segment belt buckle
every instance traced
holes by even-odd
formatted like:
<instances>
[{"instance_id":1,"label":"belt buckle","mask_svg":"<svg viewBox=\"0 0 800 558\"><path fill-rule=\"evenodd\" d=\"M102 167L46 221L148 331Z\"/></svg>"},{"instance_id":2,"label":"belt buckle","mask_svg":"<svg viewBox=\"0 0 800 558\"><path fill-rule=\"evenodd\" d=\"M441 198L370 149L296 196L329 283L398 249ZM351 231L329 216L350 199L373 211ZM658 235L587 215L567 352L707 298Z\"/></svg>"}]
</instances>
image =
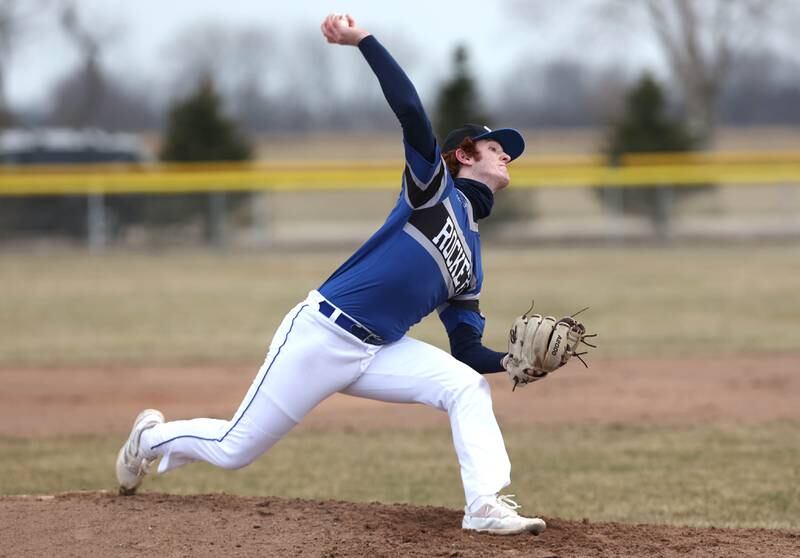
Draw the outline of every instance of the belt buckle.
<instances>
[{"instance_id":1,"label":"belt buckle","mask_svg":"<svg viewBox=\"0 0 800 558\"><path fill-rule=\"evenodd\" d=\"M362 340L366 343L374 345L383 345L385 342L379 335L369 332L369 334Z\"/></svg>"},{"instance_id":2,"label":"belt buckle","mask_svg":"<svg viewBox=\"0 0 800 558\"><path fill-rule=\"evenodd\" d=\"M358 323L353 323L350 329L350 333L361 340L363 342L368 344L379 345L385 344L384 343L383 339Z\"/></svg>"}]
</instances>

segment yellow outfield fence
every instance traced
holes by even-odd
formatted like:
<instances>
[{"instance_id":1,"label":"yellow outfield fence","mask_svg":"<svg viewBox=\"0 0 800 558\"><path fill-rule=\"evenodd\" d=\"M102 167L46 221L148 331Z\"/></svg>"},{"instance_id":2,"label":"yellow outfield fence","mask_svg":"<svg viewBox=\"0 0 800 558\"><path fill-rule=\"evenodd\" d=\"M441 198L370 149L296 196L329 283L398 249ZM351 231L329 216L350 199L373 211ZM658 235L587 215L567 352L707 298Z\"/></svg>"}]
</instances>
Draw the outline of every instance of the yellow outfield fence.
<instances>
[{"instance_id":1,"label":"yellow outfield fence","mask_svg":"<svg viewBox=\"0 0 800 558\"><path fill-rule=\"evenodd\" d=\"M237 191L292 191L362 189L398 189L402 170L402 160L387 161L321 161L274 163L162 164L20 165L0 165L0 196L159 193L179 193ZM619 186L689 186L703 184L748 185L800 184L800 151L794 152L742 152L647 154L628 155L622 158L617 166L608 166L601 155L550 157L525 157L510 165L514 187L531 188Z\"/></svg>"}]
</instances>

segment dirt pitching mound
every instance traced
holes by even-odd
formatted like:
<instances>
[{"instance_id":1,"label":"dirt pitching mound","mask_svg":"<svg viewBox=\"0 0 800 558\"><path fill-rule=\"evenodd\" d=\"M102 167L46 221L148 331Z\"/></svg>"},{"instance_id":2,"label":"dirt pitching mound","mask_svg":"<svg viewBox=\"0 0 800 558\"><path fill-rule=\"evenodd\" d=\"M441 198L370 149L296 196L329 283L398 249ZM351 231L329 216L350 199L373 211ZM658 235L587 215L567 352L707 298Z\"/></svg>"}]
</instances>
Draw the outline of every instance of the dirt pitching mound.
<instances>
[{"instance_id":1,"label":"dirt pitching mound","mask_svg":"<svg viewBox=\"0 0 800 558\"><path fill-rule=\"evenodd\" d=\"M653 525L577 522L548 518L548 530L541 536L500 537L462 532L460 511L434 507L241 497L222 495L183 496L149 493L129 497L100 492L40 497L0 497L0 556L48 557L57 556L133 556L194 557L245 556L362 557L399 556L418 557L527 556L539 558L577 556L610 557L716 557L797 556L800 551L800 532L753 529L701 529Z\"/></svg>"}]
</instances>

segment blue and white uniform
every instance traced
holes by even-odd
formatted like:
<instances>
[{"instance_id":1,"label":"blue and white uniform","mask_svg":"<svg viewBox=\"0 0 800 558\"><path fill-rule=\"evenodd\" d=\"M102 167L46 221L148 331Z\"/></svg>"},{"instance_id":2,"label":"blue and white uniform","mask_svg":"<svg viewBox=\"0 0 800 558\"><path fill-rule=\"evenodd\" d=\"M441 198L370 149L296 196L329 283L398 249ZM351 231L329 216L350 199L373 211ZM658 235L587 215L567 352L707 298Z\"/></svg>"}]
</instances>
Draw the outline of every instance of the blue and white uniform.
<instances>
[{"instance_id":1,"label":"blue and white uniform","mask_svg":"<svg viewBox=\"0 0 800 558\"><path fill-rule=\"evenodd\" d=\"M435 164L429 163L406 144L406 166L400 198L385 223L368 242L364 245L321 286L320 292L329 300L378 336L382 341L390 343L398 340L415 324L448 301L477 301L483 278L480 257L480 239L469 201L455 186L437 150ZM482 330L482 321L477 313L473 324Z\"/></svg>"},{"instance_id":2,"label":"blue and white uniform","mask_svg":"<svg viewBox=\"0 0 800 558\"><path fill-rule=\"evenodd\" d=\"M429 121L413 85L396 62L372 35L359 43L359 48L375 73L390 105L403 126L405 165L399 199L384 225L322 285L319 292L385 342L396 341L421 319L437 308L451 338L451 349L456 356L480 372L496 372L502 369L500 362L503 354L483 348L479 342L484 330L484 320L478 308L483 276L477 219L487 216L491 208L492 195L487 186L471 180L451 178L443 161Z\"/></svg>"},{"instance_id":3,"label":"blue and white uniform","mask_svg":"<svg viewBox=\"0 0 800 558\"><path fill-rule=\"evenodd\" d=\"M337 392L389 402L425 404L448 412L468 506L482 497L495 495L510 482L510 464L493 411L489 385L479 372L499 372L502 354L483 347L480 341L485 323L478 306L483 277L477 219L489 213L492 192L483 184L449 176L429 123L412 83L375 37L367 36L358 46L378 79L389 104L403 127L405 166L399 198L383 226L317 289L287 314L275 334L263 364L235 415L230 420L200 419L168 422L144 431L141 441L147 458L161 457L160 473L199 459L227 469L246 466L279 440L322 400ZM409 328L436 309L450 336L452 355L406 335Z\"/></svg>"}]
</instances>

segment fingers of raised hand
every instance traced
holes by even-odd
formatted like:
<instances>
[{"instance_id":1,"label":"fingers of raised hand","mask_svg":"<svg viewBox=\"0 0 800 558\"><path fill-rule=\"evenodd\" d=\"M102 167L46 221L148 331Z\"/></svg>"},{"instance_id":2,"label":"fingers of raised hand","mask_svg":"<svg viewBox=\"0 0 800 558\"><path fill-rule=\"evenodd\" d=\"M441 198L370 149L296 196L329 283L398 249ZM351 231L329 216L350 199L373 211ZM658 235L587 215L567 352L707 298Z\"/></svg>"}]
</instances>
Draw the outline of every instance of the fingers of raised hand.
<instances>
[{"instance_id":1,"label":"fingers of raised hand","mask_svg":"<svg viewBox=\"0 0 800 558\"><path fill-rule=\"evenodd\" d=\"M323 35L329 43L342 44L351 44L352 40L350 30L355 28L355 20L349 15L333 14L329 14L323 21L321 25L321 30Z\"/></svg>"},{"instance_id":2,"label":"fingers of raised hand","mask_svg":"<svg viewBox=\"0 0 800 558\"><path fill-rule=\"evenodd\" d=\"M327 42L332 43L336 43L338 34L337 31L337 27L334 22L334 20L337 16L334 14L329 14L323 21L320 27L321 31Z\"/></svg>"}]
</instances>

